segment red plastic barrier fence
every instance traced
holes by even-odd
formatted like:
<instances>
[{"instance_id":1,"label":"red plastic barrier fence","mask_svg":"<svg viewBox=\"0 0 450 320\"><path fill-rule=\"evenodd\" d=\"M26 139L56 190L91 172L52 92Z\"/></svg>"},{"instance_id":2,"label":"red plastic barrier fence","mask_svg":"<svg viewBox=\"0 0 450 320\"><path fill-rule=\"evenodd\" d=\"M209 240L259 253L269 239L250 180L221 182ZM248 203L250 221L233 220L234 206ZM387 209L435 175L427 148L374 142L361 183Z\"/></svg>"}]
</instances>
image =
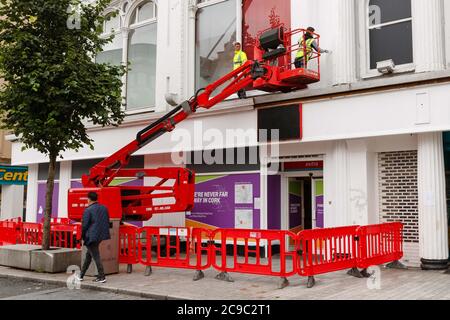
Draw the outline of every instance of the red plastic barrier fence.
<instances>
[{"instance_id":1,"label":"red plastic barrier fence","mask_svg":"<svg viewBox=\"0 0 450 320\"><path fill-rule=\"evenodd\" d=\"M20 231L20 226L17 222L9 221L0 221L0 246L12 244L16 244L18 240L18 236Z\"/></svg>"},{"instance_id":2,"label":"red plastic barrier fence","mask_svg":"<svg viewBox=\"0 0 450 320\"><path fill-rule=\"evenodd\" d=\"M36 223L31 223L23 222L21 224L19 238L20 243L24 244L37 245L41 245L42 243L42 224Z\"/></svg>"},{"instance_id":3,"label":"red plastic barrier fence","mask_svg":"<svg viewBox=\"0 0 450 320\"><path fill-rule=\"evenodd\" d=\"M50 245L54 247L69 248L74 248L81 249L81 235L82 231L81 228L81 224L67 224L65 222L61 224L51 223L50 240Z\"/></svg>"},{"instance_id":4,"label":"red plastic barrier fence","mask_svg":"<svg viewBox=\"0 0 450 320\"><path fill-rule=\"evenodd\" d=\"M358 226L351 226L349 227L344 227L324 229L305 230L298 233L298 249L301 254L299 253L297 265L299 275L304 276L310 276L355 267L357 262L357 253L358 249L357 240L357 234Z\"/></svg>"},{"instance_id":5,"label":"red plastic barrier fence","mask_svg":"<svg viewBox=\"0 0 450 320\"><path fill-rule=\"evenodd\" d=\"M7 244L21 244L40 245L42 244L43 230L43 225L39 223L33 223L19 222L22 220L16 220L17 222L4 221L0 223L0 245ZM68 222L64 220L53 220L62 223L52 223L50 231L50 245L54 247L71 248L81 248L81 224L65 224Z\"/></svg>"},{"instance_id":6,"label":"red plastic barrier fence","mask_svg":"<svg viewBox=\"0 0 450 320\"><path fill-rule=\"evenodd\" d=\"M359 244L358 249L359 249L357 265L360 268L368 268L369 266L378 265L399 260L403 255L403 241L402 237L403 227L402 223L394 222L396 223L388 223L376 225L363 226L358 229Z\"/></svg>"},{"instance_id":7,"label":"red plastic barrier fence","mask_svg":"<svg viewBox=\"0 0 450 320\"><path fill-rule=\"evenodd\" d=\"M148 267L163 267L189 269L200 271L211 267L223 273L233 272L281 277L285 278L297 274L310 277L316 275L345 269L366 268L376 265L397 261L403 256L402 235L403 227L402 223L387 223L360 227L356 226L323 229L305 230L296 235L290 231L267 230L219 229L212 232L203 228L149 227L139 228L129 225L121 225L119 235L119 262L131 265L141 263ZM0 222L0 245L20 243L42 245L42 224L22 222L18 220ZM51 245L59 247L81 248L81 224L73 224L67 219L53 220L51 227ZM227 253L232 256L227 258Z\"/></svg>"},{"instance_id":8,"label":"red plastic barrier fence","mask_svg":"<svg viewBox=\"0 0 450 320\"><path fill-rule=\"evenodd\" d=\"M297 273L296 265L296 250L289 250L289 238L293 239L296 243L296 235L288 231L260 230L224 229L217 229L212 234L212 239L217 240L221 240L219 246L214 245L212 252L212 266L217 270L223 272L234 272L263 275L282 277L288 277ZM227 260L227 245L228 251L234 256L232 261ZM267 258L260 257L267 246ZM243 254L240 256L239 251Z\"/></svg>"},{"instance_id":9,"label":"red plastic barrier fence","mask_svg":"<svg viewBox=\"0 0 450 320\"><path fill-rule=\"evenodd\" d=\"M211 260L210 257L210 246L207 241L203 243L203 239L210 239L210 233L207 229L195 228L163 227L145 227L140 229L139 256L139 260L143 265L148 266L190 269L195 270L204 270L210 267Z\"/></svg>"},{"instance_id":10,"label":"red plastic barrier fence","mask_svg":"<svg viewBox=\"0 0 450 320\"><path fill-rule=\"evenodd\" d=\"M67 225L71 224L71 219L67 218L51 218L51 224L62 224ZM42 225L44 223L44 219L46 218L42 218L41 221Z\"/></svg>"},{"instance_id":11,"label":"red plastic barrier fence","mask_svg":"<svg viewBox=\"0 0 450 320\"><path fill-rule=\"evenodd\" d=\"M130 225L121 225L119 231L119 263L131 265L139 263L139 259L138 244L140 243L139 232L140 228Z\"/></svg>"}]
</instances>

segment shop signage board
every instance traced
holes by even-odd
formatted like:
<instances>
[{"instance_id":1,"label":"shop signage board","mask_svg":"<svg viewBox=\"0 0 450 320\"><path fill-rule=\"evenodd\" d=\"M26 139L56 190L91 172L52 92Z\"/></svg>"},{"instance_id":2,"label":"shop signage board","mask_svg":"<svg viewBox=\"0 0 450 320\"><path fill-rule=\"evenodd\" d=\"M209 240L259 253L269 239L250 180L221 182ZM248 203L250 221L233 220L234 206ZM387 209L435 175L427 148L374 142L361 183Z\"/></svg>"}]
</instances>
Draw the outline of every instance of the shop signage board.
<instances>
[{"instance_id":1,"label":"shop signage board","mask_svg":"<svg viewBox=\"0 0 450 320\"><path fill-rule=\"evenodd\" d=\"M28 169L27 167L17 166L0 166L0 185L26 185L28 180Z\"/></svg>"}]
</instances>

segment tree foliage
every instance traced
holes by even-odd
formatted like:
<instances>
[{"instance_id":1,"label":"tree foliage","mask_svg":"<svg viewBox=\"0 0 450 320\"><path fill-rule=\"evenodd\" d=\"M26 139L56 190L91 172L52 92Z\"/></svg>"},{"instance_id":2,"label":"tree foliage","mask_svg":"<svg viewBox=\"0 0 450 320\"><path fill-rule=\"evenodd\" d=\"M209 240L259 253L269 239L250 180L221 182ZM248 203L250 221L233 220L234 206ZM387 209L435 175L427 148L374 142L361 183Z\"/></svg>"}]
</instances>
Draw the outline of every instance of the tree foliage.
<instances>
[{"instance_id":1,"label":"tree foliage","mask_svg":"<svg viewBox=\"0 0 450 320\"><path fill-rule=\"evenodd\" d=\"M104 18L102 14L112 0L99 0L94 4L86 4L81 0L1 0L0 16L6 17L0 23L0 73L6 81L0 93L0 110L4 126L20 137L22 142L26 148L34 148L45 154L58 156L67 149L77 149L86 144L92 146L85 125L86 119L103 126L119 124L123 119L121 92L121 76L125 72L123 67L95 63L95 56L112 38L105 39L101 37Z\"/></svg>"},{"instance_id":2,"label":"tree foliage","mask_svg":"<svg viewBox=\"0 0 450 320\"><path fill-rule=\"evenodd\" d=\"M0 91L0 114L2 126L19 137L25 148L33 148L49 156L50 166L47 187L43 248L48 249L49 229L56 160L64 151L71 149L76 150L86 145L93 147L86 128L87 120L99 126L119 125L124 119L121 92L122 85L121 77L126 71L126 67L95 63L95 57L112 38L102 38L102 27L106 18L103 15L111 0L98 0L92 3L81 0L0 0L0 49L0 73L5 81Z\"/></svg>"}]
</instances>

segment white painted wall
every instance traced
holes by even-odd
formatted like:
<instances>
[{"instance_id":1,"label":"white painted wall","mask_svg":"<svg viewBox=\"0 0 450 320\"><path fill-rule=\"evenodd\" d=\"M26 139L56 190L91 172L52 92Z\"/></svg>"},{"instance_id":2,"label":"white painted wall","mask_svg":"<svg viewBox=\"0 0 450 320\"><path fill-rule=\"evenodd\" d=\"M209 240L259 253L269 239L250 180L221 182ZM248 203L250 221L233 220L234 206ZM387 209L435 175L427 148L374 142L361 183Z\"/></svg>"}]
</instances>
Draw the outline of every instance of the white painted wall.
<instances>
[{"instance_id":1,"label":"white painted wall","mask_svg":"<svg viewBox=\"0 0 450 320\"><path fill-rule=\"evenodd\" d=\"M408 134L385 137L377 137L361 139L349 139L339 148L339 152L336 151L336 142L296 143L284 144L280 146L280 157L299 155L323 155L324 161L324 205L325 227L358 224L363 225L379 223L378 196L378 181L377 172L378 168L377 153L382 152L417 150L417 135ZM346 158L347 164L343 163Z\"/></svg>"},{"instance_id":2,"label":"white painted wall","mask_svg":"<svg viewBox=\"0 0 450 320\"><path fill-rule=\"evenodd\" d=\"M446 44L445 42L446 60L446 64L447 68L450 68L450 41L448 40L450 36L450 1L443 1L444 3L444 10L445 30L445 38Z\"/></svg>"},{"instance_id":3,"label":"white painted wall","mask_svg":"<svg viewBox=\"0 0 450 320\"><path fill-rule=\"evenodd\" d=\"M30 164L28 167L29 174L28 175L27 193L26 208L26 222L36 222L37 217L38 183L38 164Z\"/></svg>"},{"instance_id":4,"label":"white painted wall","mask_svg":"<svg viewBox=\"0 0 450 320\"><path fill-rule=\"evenodd\" d=\"M170 92L178 94L182 92L183 81L180 70L183 68L184 56L180 54L184 39L184 24L182 12L185 8L184 1L180 0L167 0L165 1L158 1L158 45L157 49L156 92L156 111L162 112L168 109L169 107L165 100L165 94Z\"/></svg>"},{"instance_id":5,"label":"white painted wall","mask_svg":"<svg viewBox=\"0 0 450 320\"><path fill-rule=\"evenodd\" d=\"M20 217L21 219L23 216L24 194L24 186L18 185L1 185L1 203L0 220L3 220Z\"/></svg>"},{"instance_id":6,"label":"white painted wall","mask_svg":"<svg viewBox=\"0 0 450 320\"><path fill-rule=\"evenodd\" d=\"M195 149L195 150L219 148L219 149L249 145L256 145L257 141L257 111L246 109L238 113L233 114L211 114L206 117L194 117L183 122L171 133L162 136L137 152L135 155L157 154ZM64 152L62 156L64 160L75 160L95 158L103 158L109 156L113 153L126 145L136 138L136 133L144 127L153 122L156 118L139 125L133 126L124 126L117 128L109 128L102 130L98 130L90 132L90 136L94 141L94 151L87 147L81 149L77 152L73 151ZM12 148L12 163L16 165L20 163L23 164L47 162L47 158L42 154L34 150L21 151L21 143L14 142ZM237 132L239 137L244 136L238 133L252 129L250 139L239 141L230 138L226 139L227 131L232 135ZM180 143L187 140L187 145Z\"/></svg>"},{"instance_id":7,"label":"white painted wall","mask_svg":"<svg viewBox=\"0 0 450 320\"><path fill-rule=\"evenodd\" d=\"M444 84L414 89L405 89L341 98L331 99L315 102L305 103L303 107L303 119L304 137L303 142L356 138L391 135L450 130L450 94L449 85ZM427 94L424 98L419 98L421 94ZM421 99L423 99L424 106L420 106Z\"/></svg>"},{"instance_id":8,"label":"white painted wall","mask_svg":"<svg viewBox=\"0 0 450 320\"><path fill-rule=\"evenodd\" d=\"M304 135L303 142L313 142L395 135L450 130L450 94L449 85L442 84L420 88L405 89L318 101L303 104L303 123ZM223 141L222 137L226 137L227 130L240 130L257 129L257 111L243 108L242 111L219 114L213 112L194 117L180 124L176 130L159 138L155 141L137 152L137 155L164 153L178 151L233 147L233 141ZM69 151L63 154L65 160L73 160L93 158L100 158L108 156L134 139L137 131L148 123L143 123L138 126L134 126L92 131L90 135L94 141L95 151L83 147L79 152ZM21 165L47 161L44 156L33 150L22 151L20 143L14 142L12 149L12 165ZM189 132L192 139L189 146L179 146L180 139L187 136ZM256 135L247 141L243 141L235 146L256 145ZM299 145L295 153L302 152ZM208 132L208 137L202 134Z\"/></svg>"},{"instance_id":9,"label":"white painted wall","mask_svg":"<svg viewBox=\"0 0 450 320\"><path fill-rule=\"evenodd\" d=\"M72 167L72 161L61 161L60 164L59 186L58 207L58 218L68 218L68 191L71 187Z\"/></svg>"},{"instance_id":10,"label":"white painted wall","mask_svg":"<svg viewBox=\"0 0 450 320\"><path fill-rule=\"evenodd\" d=\"M304 28L311 26L315 27L317 33L321 35L320 46L325 49L336 51L336 43L334 40L336 37L336 29L335 25L336 19L332 12L336 12L335 7L335 1L323 0L292 0L291 5L291 29ZM333 81L333 65L334 61L333 54L329 55L323 55L321 58L321 82L309 86L310 89L327 87L331 86ZM291 41L294 43L298 42L298 36Z\"/></svg>"}]
</instances>

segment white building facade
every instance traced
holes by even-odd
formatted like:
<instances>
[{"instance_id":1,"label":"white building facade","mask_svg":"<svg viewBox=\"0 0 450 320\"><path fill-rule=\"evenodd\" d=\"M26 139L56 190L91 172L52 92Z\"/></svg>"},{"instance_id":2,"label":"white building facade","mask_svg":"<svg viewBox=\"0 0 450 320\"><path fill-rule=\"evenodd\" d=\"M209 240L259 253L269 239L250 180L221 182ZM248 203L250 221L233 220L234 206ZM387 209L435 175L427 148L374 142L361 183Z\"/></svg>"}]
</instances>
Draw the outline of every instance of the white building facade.
<instances>
[{"instance_id":1,"label":"white building facade","mask_svg":"<svg viewBox=\"0 0 450 320\"><path fill-rule=\"evenodd\" d=\"M312 25L321 36L320 46L333 52L322 56L320 82L295 92L272 94L249 92L246 100L231 98L208 111L200 112L184 122L177 129L138 151L131 165L149 168L172 165L175 159L193 160L200 154L195 164L186 164L197 172L199 198L209 191L224 190L230 199L224 199L221 206L200 205L192 212L157 216L144 224L159 225L217 227L239 227L298 230L311 228L401 221L405 224L404 262L411 266L421 266L425 269L446 269L449 260L448 203L449 168L450 96L450 12L450 2L441 0L396 0L394 6L390 0L284 0L280 1L220 0L166 0L152 1L114 1L111 11L119 9L120 15L106 24L105 34L114 33L116 38L97 59L102 62L119 63L130 61L131 71L124 78L123 93L127 100L127 118L120 128L89 128L96 150L86 148L75 152L67 151L59 163L53 213L61 217L67 216L67 190L79 186L81 176L94 164L131 141L138 131L170 110L165 98L168 93L180 102L191 97L197 89L231 71L234 40L242 41L246 50L259 31L270 27L270 21L278 21L293 29ZM29 222L39 220L43 211L42 195L46 177L46 157L33 150L21 151L21 142L16 140L13 144L12 164L29 166L26 215ZM229 164L210 163L204 154L211 154L210 150L247 152L246 162ZM280 129L280 141L267 153L258 142L257 129ZM377 62L393 59L395 66L393 73L384 74L377 70ZM187 143L179 143L189 134L193 137ZM149 183L146 178L142 181L128 181L124 183ZM257 159L252 159L251 153L257 152Z\"/></svg>"}]
</instances>

